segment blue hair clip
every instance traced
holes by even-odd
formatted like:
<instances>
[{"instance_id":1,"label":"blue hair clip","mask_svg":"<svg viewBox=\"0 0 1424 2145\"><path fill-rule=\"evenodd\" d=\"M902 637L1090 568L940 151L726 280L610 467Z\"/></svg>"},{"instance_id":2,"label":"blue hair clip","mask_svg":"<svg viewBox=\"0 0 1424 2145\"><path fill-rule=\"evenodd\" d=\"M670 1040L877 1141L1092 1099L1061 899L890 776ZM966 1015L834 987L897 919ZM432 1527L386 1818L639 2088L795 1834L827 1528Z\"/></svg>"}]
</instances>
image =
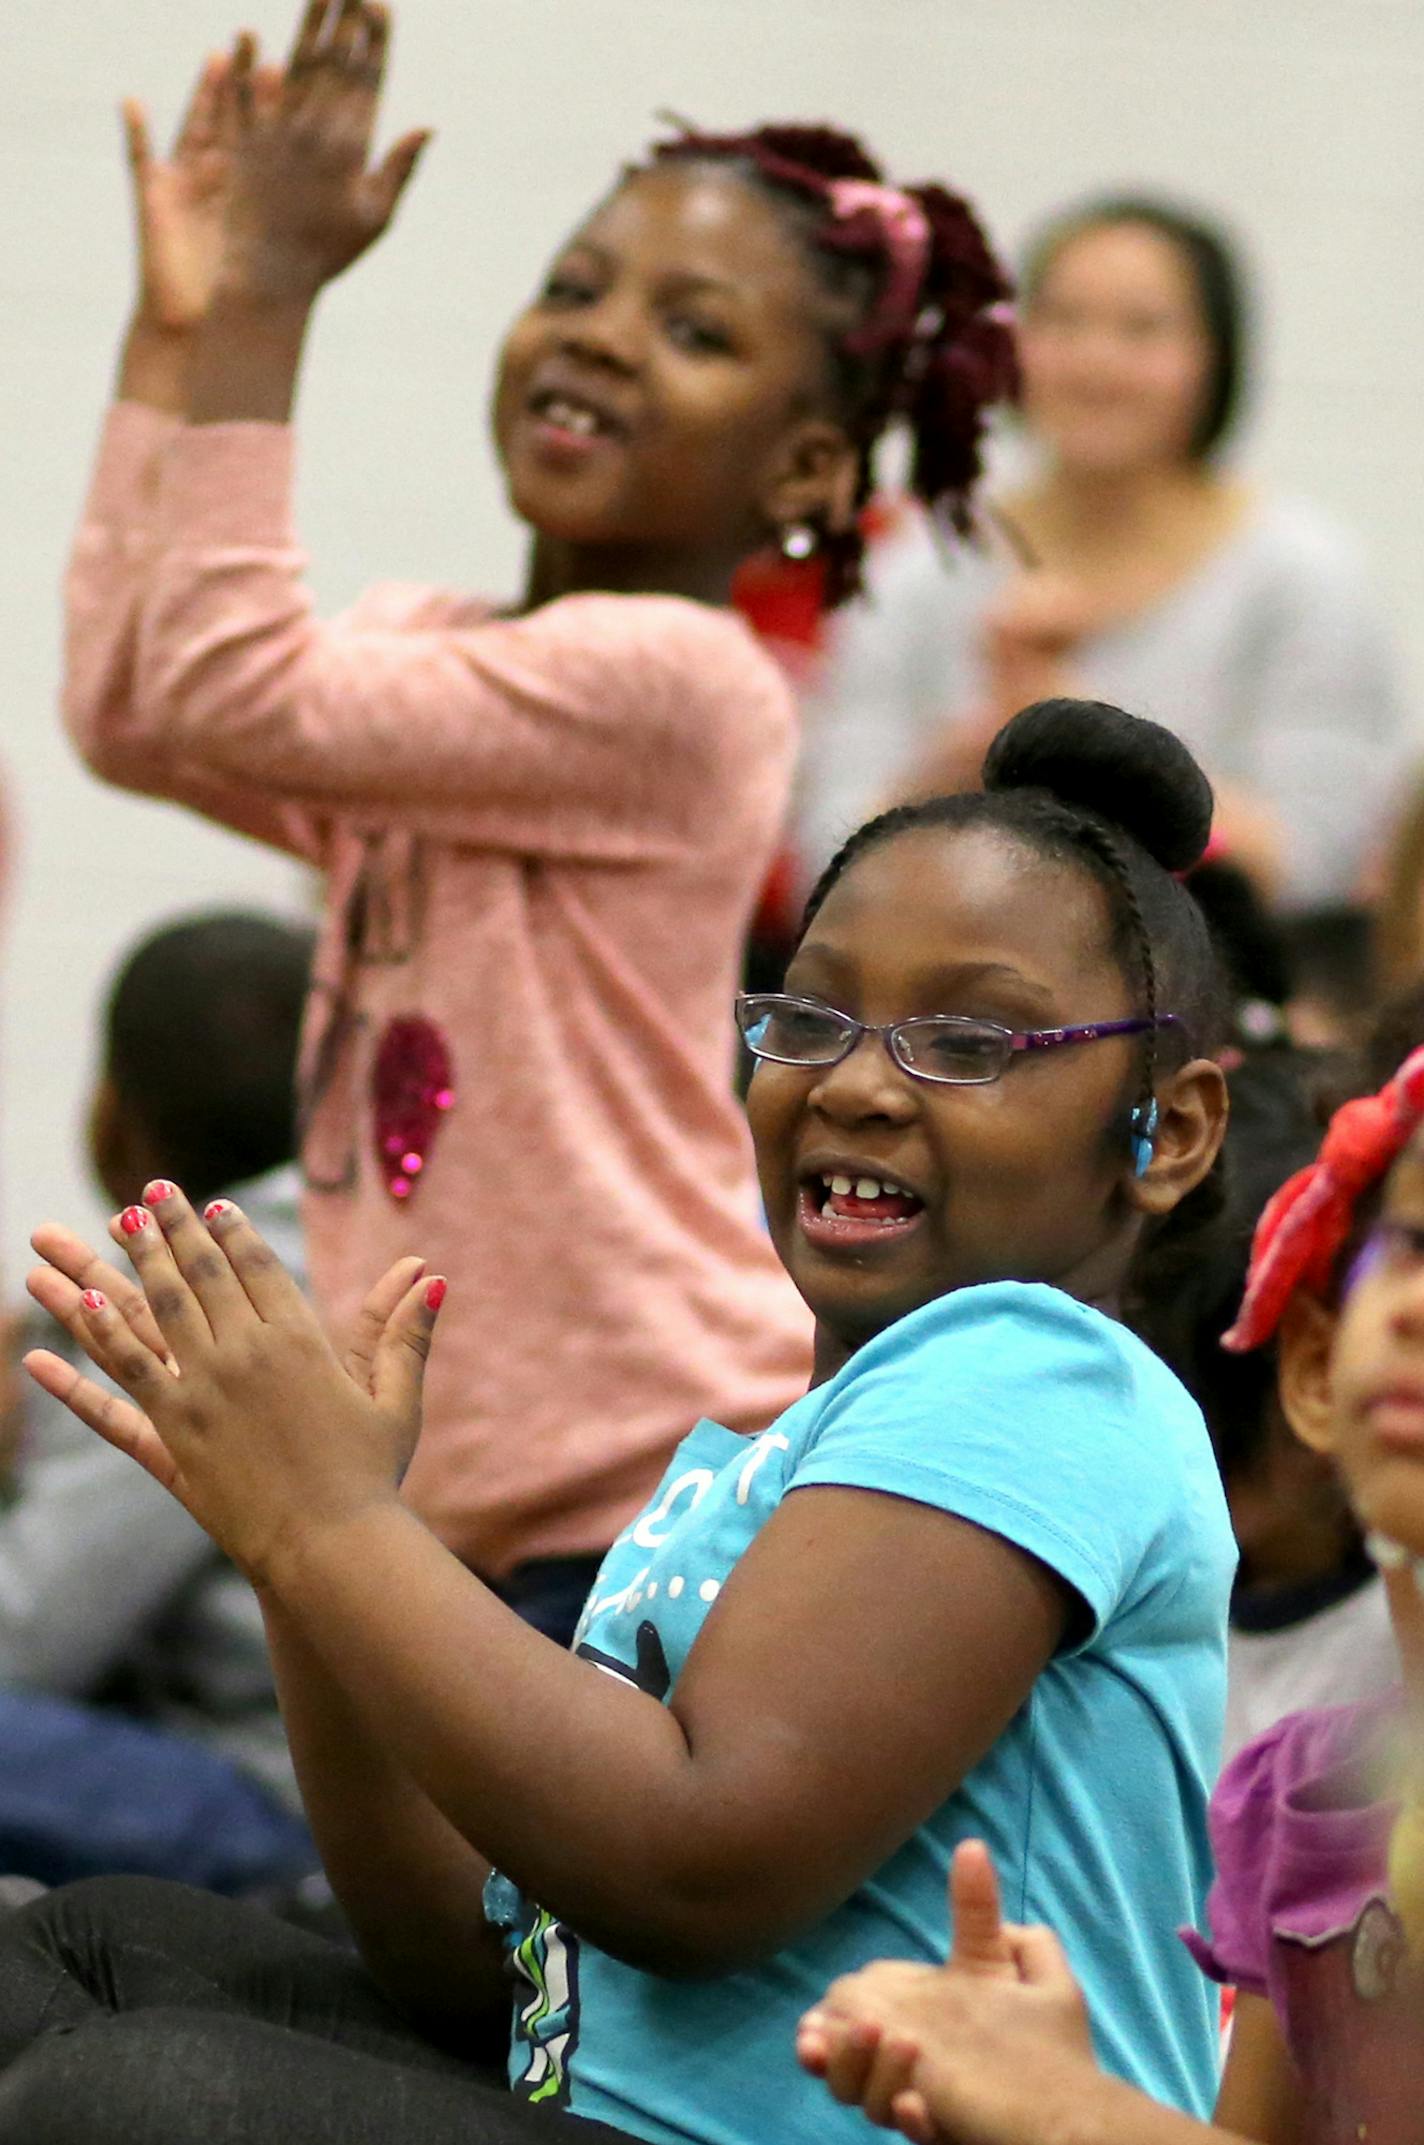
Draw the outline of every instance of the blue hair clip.
<instances>
[{"instance_id":1,"label":"blue hair clip","mask_svg":"<svg viewBox=\"0 0 1424 2145\"><path fill-rule=\"evenodd\" d=\"M1134 1173L1137 1178L1145 1176L1151 1164L1155 1149L1155 1137L1159 1121L1158 1107L1155 1098L1146 1106L1139 1104L1133 1107L1130 1126Z\"/></svg>"}]
</instances>

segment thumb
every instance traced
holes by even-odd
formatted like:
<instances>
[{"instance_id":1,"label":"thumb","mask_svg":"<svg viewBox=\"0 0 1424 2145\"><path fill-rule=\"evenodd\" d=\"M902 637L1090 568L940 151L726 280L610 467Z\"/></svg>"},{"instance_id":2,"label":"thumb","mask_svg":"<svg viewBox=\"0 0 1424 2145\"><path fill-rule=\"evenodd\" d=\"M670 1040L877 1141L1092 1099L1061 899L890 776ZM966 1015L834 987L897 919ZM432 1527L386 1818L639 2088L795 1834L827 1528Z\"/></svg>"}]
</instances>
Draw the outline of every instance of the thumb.
<instances>
[{"instance_id":1,"label":"thumb","mask_svg":"<svg viewBox=\"0 0 1424 2145\"><path fill-rule=\"evenodd\" d=\"M151 144L145 107L138 99L130 98L123 100L121 111L127 157L135 179L141 182L149 169L152 159Z\"/></svg>"},{"instance_id":2,"label":"thumb","mask_svg":"<svg viewBox=\"0 0 1424 2145\"><path fill-rule=\"evenodd\" d=\"M964 1841L956 1850L951 1867L949 1889L952 1941L949 1968L978 1973L1013 1973L1013 1953L1003 1931L997 1875L987 1846L979 1840Z\"/></svg>"},{"instance_id":3,"label":"thumb","mask_svg":"<svg viewBox=\"0 0 1424 2145\"><path fill-rule=\"evenodd\" d=\"M376 1346L372 1368L371 1393L379 1408L405 1420L418 1422L425 1370L437 1316L448 1287L444 1277L415 1280L393 1312Z\"/></svg>"},{"instance_id":4,"label":"thumb","mask_svg":"<svg viewBox=\"0 0 1424 2145\"><path fill-rule=\"evenodd\" d=\"M344 1358L346 1371L363 1390L372 1393L376 1358L382 1338L393 1316L425 1273L425 1261L408 1256L394 1263L373 1287L364 1300Z\"/></svg>"},{"instance_id":5,"label":"thumb","mask_svg":"<svg viewBox=\"0 0 1424 2145\"><path fill-rule=\"evenodd\" d=\"M413 132L401 138L389 151L368 182L372 199L382 222L388 221L395 211L402 193L409 182L432 136L432 130L426 129Z\"/></svg>"}]
</instances>

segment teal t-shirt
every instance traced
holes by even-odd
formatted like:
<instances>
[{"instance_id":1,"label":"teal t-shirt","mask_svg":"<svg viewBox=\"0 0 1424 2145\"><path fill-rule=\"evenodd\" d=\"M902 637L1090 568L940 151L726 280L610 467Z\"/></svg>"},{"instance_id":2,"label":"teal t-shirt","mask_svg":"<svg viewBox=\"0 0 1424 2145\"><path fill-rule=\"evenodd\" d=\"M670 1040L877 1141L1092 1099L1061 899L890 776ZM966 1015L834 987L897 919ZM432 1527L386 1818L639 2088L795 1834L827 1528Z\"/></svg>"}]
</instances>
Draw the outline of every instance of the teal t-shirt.
<instances>
[{"instance_id":1,"label":"teal t-shirt","mask_svg":"<svg viewBox=\"0 0 1424 2145\"><path fill-rule=\"evenodd\" d=\"M1211 1870L1205 1816L1223 1728L1226 1611L1236 1549L1201 1415L1173 1374L1123 1327L1048 1286L1005 1283L957 1291L895 1324L755 1439L703 1422L680 1446L654 1500L608 1553L574 1643L588 1659L666 1700L710 1607L781 1498L805 1485L837 1485L898 1494L966 1518L1033 1553L1083 1597L1092 1629L1048 1667L1010 1727L944 1806L828 1918L758 1966L705 1981L670 1981L619 1962L539 1911L502 1877L491 1878L485 1905L511 1946L517 1990L509 2077L516 2093L669 2145L863 2145L865 2122L801 2072L794 2058L795 2022L836 1977L883 1956L941 1962L947 1952L947 1865L959 1840L982 1836L997 1860L1008 1918L1051 1925L1083 1983L1103 2064L1160 2100L1205 2116L1214 2098L1218 2036L1214 1997L1175 1934L1199 1919Z\"/></svg>"}]
</instances>

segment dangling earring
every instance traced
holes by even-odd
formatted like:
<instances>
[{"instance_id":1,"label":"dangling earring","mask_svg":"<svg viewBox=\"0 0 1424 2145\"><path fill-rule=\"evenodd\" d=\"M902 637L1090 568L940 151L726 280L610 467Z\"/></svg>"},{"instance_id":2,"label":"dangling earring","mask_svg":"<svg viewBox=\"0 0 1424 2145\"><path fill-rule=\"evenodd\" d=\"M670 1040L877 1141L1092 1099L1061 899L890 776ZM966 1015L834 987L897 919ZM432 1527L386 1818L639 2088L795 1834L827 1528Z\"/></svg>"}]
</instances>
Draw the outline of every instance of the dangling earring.
<instances>
[{"instance_id":1,"label":"dangling earring","mask_svg":"<svg viewBox=\"0 0 1424 2145\"><path fill-rule=\"evenodd\" d=\"M818 548L819 538L816 529L809 523L800 522L787 525L780 533L780 550L785 558L799 562L810 558Z\"/></svg>"}]
</instances>

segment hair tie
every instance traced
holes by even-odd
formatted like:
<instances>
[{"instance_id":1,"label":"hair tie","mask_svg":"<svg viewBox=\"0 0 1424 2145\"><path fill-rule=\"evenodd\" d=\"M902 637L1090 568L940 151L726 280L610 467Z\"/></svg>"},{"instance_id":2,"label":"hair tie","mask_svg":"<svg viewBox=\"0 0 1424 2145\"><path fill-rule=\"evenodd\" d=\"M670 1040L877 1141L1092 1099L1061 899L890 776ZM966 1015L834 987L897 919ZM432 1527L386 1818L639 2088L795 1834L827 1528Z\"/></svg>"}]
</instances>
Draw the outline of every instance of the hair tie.
<instances>
[{"instance_id":1,"label":"hair tie","mask_svg":"<svg viewBox=\"0 0 1424 2145\"><path fill-rule=\"evenodd\" d=\"M1238 1317L1221 1342L1231 1352L1247 1353L1272 1337L1291 1298L1302 1286L1324 1295L1350 1234L1358 1202L1386 1173L1424 1119L1424 1049L1415 1050L1378 1094L1348 1102L1332 1117L1316 1161L1287 1181L1266 1205L1255 1230L1245 1293Z\"/></svg>"},{"instance_id":2,"label":"hair tie","mask_svg":"<svg viewBox=\"0 0 1424 2145\"><path fill-rule=\"evenodd\" d=\"M884 287L874 311L861 327L845 338L845 349L859 356L912 337L919 317L921 300L932 251L932 226L924 209L907 191L852 177L828 181L827 194L833 218L841 224L867 214L879 225L889 265Z\"/></svg>"}]
</instances>

